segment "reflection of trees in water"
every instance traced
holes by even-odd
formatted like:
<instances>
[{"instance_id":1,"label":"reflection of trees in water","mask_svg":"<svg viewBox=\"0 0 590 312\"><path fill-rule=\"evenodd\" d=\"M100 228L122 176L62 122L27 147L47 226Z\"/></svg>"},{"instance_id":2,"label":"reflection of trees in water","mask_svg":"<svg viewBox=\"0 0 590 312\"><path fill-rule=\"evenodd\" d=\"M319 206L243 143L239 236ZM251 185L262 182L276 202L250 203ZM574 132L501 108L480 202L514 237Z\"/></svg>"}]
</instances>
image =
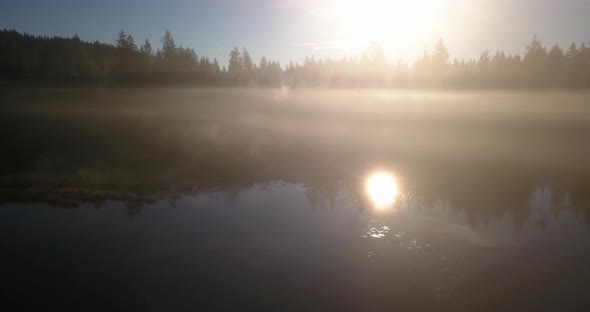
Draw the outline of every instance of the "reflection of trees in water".
<instances>
[{"instance_id":1,"label":"reflection of trees in water","mask_svg":"<svg viewBox=\"0 0 590 312\"><path fill-rule=\"evenodd\" d=\"M235 206L237 201L238 201L239 195L239 190L237 189L231 189L223 192L224 196L225 199L228 204L233 207Z\"/></svg>"},{"instance_id":2,"label":"reflection of trees in water","mask_svg":"<svg viewBox=\"0 0 590 312\"><path fill-rule=\"evenodd\" d=\"M577 179L562 180L558 186L541 187L546 180L536 178L537 174L527 175L517 170L489 168L483 170L471 170L454 172L429 170L427 174L409 174L404 177L405 184L403 192L395 205L412 209L426 209L443 205L450 208L456 213L464 215L472 227L484 226L492 221L508 217L516 227L520 227L532 218L534 209L541 213L534 222L540 227L546 227L549 218L558 218L565 210L569 210L586 223L590 225L590 181L585 183ZM316 209L339 200L362 210L372 206L361 180L344 177L339 180L329 180L307 183L305 193L311 208ZM541 203L533 203L535 192L541 192ZM549 207L546 212L535 205L543 205ZM335 192L327 191L336 188Z\"/></svg>"},{"instance_id":3,"label":"reflection of trees in water","mask_svg":"<svg viewBox=\"0 0 590 312\"><path fill-rule=\"evenodd\" d=\"M306 187L305 194L311 208L314 210L318 207L319 204L321 204L321 200L323 196L322 188L321 186L313 185L309 185L307 186Z\"/></svg>"},{"instance_id":4,"label":"reflection of trees in water","mask_svg":"<svg viewBox=\"0 0 590 312\"><path fill-rule=\"evenodd\" d=\"M316 209L325 206L329 207L330 209L334 209L336 205L336 198L338 195L338 181L327 181L321 182L316 181L305 184L305 194L309 204L312 209Z\"/></svg>"},{"instance_id":5,"label":"reflection of trees in water","mask_svg":"<svg viewBox=\"0 0 590 312\"><path fill-rule=\"evenodd\" d=\"M362 209L371 207L364 190L363 179L372 165L389 161L404 185L404 200L415 207L428 207L439 201L466 215L474 226L509 214L518 225L529 218L531 193L541 185L549 185L553 193L551 210L558 216L564 209L571 209L590 224L590 165L581 158L587 154L588 136L574 124L546 127L520 116L517 124L487 116L485 120L458 120L443 116L416 116L412 122L394 114L362 114L323 110L319 102L337 100L345 109L358 106L347 106L347 99L324 95L312 99L319 109L300 109L295 105L278 106L272 93L239 93L240 101L236 103L236 93L172 93L163 92L125 94L72 91L57 92L53 94L31 93L53 104L62 103L59 110L51 110L29 98L19 99L19 103L35 103L48 111L33 111L3 108L0 117L3 151L0 155L0 188L11 189L0 193L1 200L50 201L66 205L83 201L120 200L151 201L167 197L169 193L185 194L221 190L229 204L237 202L239 190L269 181L281 181L304 184L310 207L337 207L341 199ZM194 96L207 99L194 106L186 104L195 102ZM307 99L288 104L306 105ZM88 104L82 109L78 108L81 102ZM572 204L562 205L567 199Z\"/></svg>"},{"instance_id":6,"label":"reflection of trees in water","mask_svg":"<svg viewBox=\"0 0 590 312\"><path fill-rule=\"evenodd\" d=\"M212 190L205 190L207 193L207 197L213 200L219 200L224 202L226 207L235 207L239 199L241 190L246 189L252 187L253 184L249 184L245 185L229 185L225 187L219 188Z\"/></svg>"},{"instance_id":7,"label":"reflection of trees in water","mask_svg":"<svg viewBox=\"0 0 590 312\"><path fill-rule=\"evenodd\" d=\"M343 204L361 211L365 210L372 206L371 199L367 196L363 178L352 176L348 174L343 176L337 176L332 173L329 178L320 179L316 176L314 181L310 182L305 182L305 194L311 209L326 208L332 209L337 208L338 204Z\"/></svg>"},{"instance_id":8,"label":"reflection of trees in water","mask_svg":"<svg viewBox=\"0 0 590 312\"><path fill-rule=\"evenodd\" d=\"M560 198L562 198L566 205L559 205L555 207L555 210L557 215L565 208L572 208L577 217L583 219L586 223L590 224L590 181L579 179L581 180L570 181L571 186L562 190L556 194Z\"/></svg>"},{"instance_id":9,"label":"reflection of trees in water","mask_svg":"<svg viewBox=\"0 0 590 312\"><path fill-rule=\"evenodd\" d=\"M97 211L101 210L104 206L105 201L97 201L93 203L95 210Z\"/></svg>"},{"instance_id":10,"label":"reflection of trees in water","mask_svg":"<svg viewBox=\"0 0 590 312\"><path fill-rule=\"evenodd\" d=\"M127 211L128 216L133 217L140 216L144 203L139 201L125 201L125 207Z\"/></svg>"}]
</instances>

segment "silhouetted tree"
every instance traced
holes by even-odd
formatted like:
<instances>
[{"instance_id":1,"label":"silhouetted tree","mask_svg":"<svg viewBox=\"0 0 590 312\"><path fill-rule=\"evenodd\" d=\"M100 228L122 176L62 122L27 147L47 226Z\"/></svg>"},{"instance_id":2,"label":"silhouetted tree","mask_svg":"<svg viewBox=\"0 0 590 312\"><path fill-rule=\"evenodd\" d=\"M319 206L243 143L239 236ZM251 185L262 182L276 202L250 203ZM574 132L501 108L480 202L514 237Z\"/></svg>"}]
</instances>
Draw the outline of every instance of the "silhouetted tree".
<instances>
[{"instance_id":1,"label":"silhouetted tree","mask_svg":"<svg viewBox=\"0 0 590 312\"><path fill-rule=\"evenodd\" d=\"M243 70L243 59L241 54L238 48L234 47L230 53L229 56L230 56L228 70L229 77L233 83L239 83L242 76Z\"/></svg>"},{"instance_id":2,"label":"silhouetted tree","mask_svg":"<svg viewBox=\"0 0 590 312\"><path fill-rule=\"evenodd\" d=\"M177 48L173 37L170 31L166 30L165 34L161 39L162 44L161 57L164 60L169 61L175 56L177 52Z\"/></svg>"},{"instance_id":3,"label":"silhouetted tree","mask_svg":"<svg viewBox=\"0 0 590 312\"><path fill-rule=\"evenodd\" d=\"M367 56L370 63L376 65L381 66L385 64L386 62L386 58L385 53L383 48L379 43L375 42L373 42L370 46L367 53Z\"/></svg>"},{"instance_id":4,"label":"silhouetted tree","mask_svg":"<svg viewBox=\"0 0 590 312\"><path fill-rule=\"evenodd\" d=\"M147 38L146 38L144 43L140 48L140 52L145 55L149 55L149 56L153 55L153 49L151 44Z\"/></svg>"},{"instance_id":5,"label":"silhouetted tree","mask_svg":"<svg viewBox=\"0 0 590 312\"><path fill-rule=\"evenodd\" d=\"M522 54L506 54L502 51L484 51L478 59L454 60L449 64L450 55L443 39L437 41L432 52L426 51L413 65L400 63L394 64L387 63L383 47L374 42L361 57L346 57L339 59L317 59L312 56L306 58L302 64L291 61L286 68L282 68L279 62L262 57L258 65L254 63L248 50L244 48L241 52L236 46L230 53L228 66L221 66L215 58L212 62L207 56L198 56L195 50L187 47L177 46L171 33L168 29L161 39L162 47L155 51L148 39L138 48L132 36L123 30L118 33L113 44L83 41L76 35L70 38L27 35L6 29L0 32L0 80L5 82L18 81L41 81L59 83L94 83L98 82L223 84L261 86L279 86L283 84L294 86L390 86L394 87L417 86L488 87L567 87L590 88L590 47L583 43L570 45L566 52L556 44L548 50L535 35Z\"/></svg>"},{"instance_id":6,"label":"silhouetted tree","mask_svg":"<svg viewBox=\"0 0 590 312\"><path fill-rule=\"evenodd\" d=\"M254 64L250 55L247 49L245 48L244 48L242 53L243 63L243 72L244 80L247 85L251 85L253 82L254 68Z\"/></svg>"},{"instance_id":7,"label":"silhouetted tree","mask_svg":"<svg viewBox=\"0 0 590 312\"><path fill-rule=\"evenodd\" d=\"M121 30L118 35L118 37L116 41L116 47L120 49L124 49L128 47L127 44L127 35L124 30Z\"/></svg>"},{"instance_id":8,"label":"silhouetted tree","mask_svg":"<svg viewBox=\"0 0 590 312\"><path fill-rule=\"evenodd\" d=\"M117 80L125 81L138 80L137 76L142 72L141 68L143 64L142 60L138 56L138 49L132 36L125 33L125 31L121 29L115 42L116 49L117 48L112 68L114 76Z\"/></svg>"},{"instance_id":9,"label":"silhouetted tree","mask_svg":"<svg viewBox=\"0 0 590 312\"><path fill-rule=\"evenodd\" d=\"M439 39L436 44L434 53L432 57L433 63L437 66L441 67L447 65L450 55L446 46L446 45L442 39Z\"/></svg>"},{"instance_id":10,"label":"silhouetted tree","mask_svg":"<svg viewBox=\"0 0 590 312\"><path fill-rule=\"evenodd\" d=\"M138 48L136 44L135 43L134 38L130 35L128 35L126 39L127 44L127 48L132 51L137 52L138 50Z\"/></svg>"}]
</instances>

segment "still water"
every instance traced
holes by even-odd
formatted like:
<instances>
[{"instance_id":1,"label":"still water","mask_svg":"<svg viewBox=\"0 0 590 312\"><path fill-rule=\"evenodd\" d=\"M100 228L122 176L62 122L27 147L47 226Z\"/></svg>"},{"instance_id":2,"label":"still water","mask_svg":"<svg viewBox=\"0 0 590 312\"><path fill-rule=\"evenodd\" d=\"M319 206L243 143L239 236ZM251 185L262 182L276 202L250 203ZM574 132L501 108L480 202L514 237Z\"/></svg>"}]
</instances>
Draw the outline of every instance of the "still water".
<instances>
[{"instance_id":1,"label":"still water","mask_svg":"<svg viewBox=\"0 0 590 312\"><path fill-rule=\"evenodd\" d=\"M284 94L272 90L202 89L100 89L30 90L0 95L0 236L0 311L17 304L23 309L195 311L586 311L590 310L590 94L570 92L404 92L345 90L297 90Z\"/></svg>"},{"instance_id":2,"label":"still water","mask_svg":"<svg viewBox=\"0 0 590 312\"><path fill-rule=\"evenodd\" d=\"M66 209L39 203L5 203L0 206L0 272L3 301L29 307L34 305L103 310L291 310L295 311L470 310L584 310L590 303L587 293L590 277L590 227L581 217L568 194L558 195L550 187L541 185L531 190L519 211L526 211L520 216L512 210L504 210L488 218L477 217L477 202L468 211L454 207L452 201L442 200L426 203L407 190L393 172L368 174L355 189L339 181L326 188L280 182L264 183L238 190L201 192L151 204L111 201ZM35 300L28 300L33 293Z\"/></svg>"}]
</instances>

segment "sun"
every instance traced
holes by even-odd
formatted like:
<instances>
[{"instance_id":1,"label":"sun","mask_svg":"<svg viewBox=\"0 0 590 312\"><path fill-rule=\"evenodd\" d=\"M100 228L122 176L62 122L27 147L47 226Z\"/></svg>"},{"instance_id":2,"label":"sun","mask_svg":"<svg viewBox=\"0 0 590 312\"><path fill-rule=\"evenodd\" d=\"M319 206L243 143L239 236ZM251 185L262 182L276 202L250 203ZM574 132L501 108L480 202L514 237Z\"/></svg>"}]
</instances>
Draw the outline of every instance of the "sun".
<instances>
[{"instance_id":1,"label":"sun","mask_svg":"<svg viewBox=\"0 0 590 312\"><path fill-rule=\"evenodd\" d=\"M369 46L371 42L377 42L386 47L396 46L413 40L418 37L422 37L425 32L431 31L434 25L435 0L326 0L323 7L318 8L315 13L323 22L324 33L333 38L339 38L343 49L351 53L360 53Z\"/></svg>"},{"instance_id":2,"label":"sun","mask_svg":"<svg viewBox=\"0 0 590 312\"><path fill-rule=\"evenodd\" d=\"M385 208L393 204L398 196L399 195L399 191L397 183L394 177L390 174L386 172L377 172L370 175L367 181L366 187L368 196L373 203L375 207L380 209Z\"/></svg>"}]
</instances>

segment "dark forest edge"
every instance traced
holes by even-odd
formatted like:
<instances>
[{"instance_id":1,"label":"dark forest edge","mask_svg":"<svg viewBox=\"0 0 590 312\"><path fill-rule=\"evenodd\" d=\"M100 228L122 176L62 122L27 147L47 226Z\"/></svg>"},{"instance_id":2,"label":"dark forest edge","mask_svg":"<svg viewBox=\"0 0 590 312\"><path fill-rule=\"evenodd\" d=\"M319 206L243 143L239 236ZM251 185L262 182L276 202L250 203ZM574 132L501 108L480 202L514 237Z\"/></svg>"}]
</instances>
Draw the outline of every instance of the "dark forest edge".
<instances>
[{"instance_id":1,"label":"dark forest edge","mask_svg":"<svg viewBox=\"0 0 590 312\"><path fill-rule=\"evenodd\" d=\"M590 88L590 46L573 44L565 51L556 44L548 50L535 35L532 41L527 45L523 55L484 51L478 59L463 60L451 59L448 49L442 39L436 43L434 51L427 52L412 65L401 63L393 64L387 63L384 50L378 43L373 43L361 57L318 60L306 57L303 64L291 62L283 68L278 61L272 61L264 57L257 63L253 61L247 49L240 50L236 47L230 51L228 66L221 66L217 60L198 55L194 49L177 46L171 33L167 31L161 39L162 47L155 50L147 39L139 47L131 35L121 31L113 44L83 41L77 36L69 38L61 37L35 36L4 29L0 34L0 85L48 86L57 85L183 85L275 87L283 86L296 87L385 87L400 88L431 87L470 88Z\"/></svg>"}]
</instances>

